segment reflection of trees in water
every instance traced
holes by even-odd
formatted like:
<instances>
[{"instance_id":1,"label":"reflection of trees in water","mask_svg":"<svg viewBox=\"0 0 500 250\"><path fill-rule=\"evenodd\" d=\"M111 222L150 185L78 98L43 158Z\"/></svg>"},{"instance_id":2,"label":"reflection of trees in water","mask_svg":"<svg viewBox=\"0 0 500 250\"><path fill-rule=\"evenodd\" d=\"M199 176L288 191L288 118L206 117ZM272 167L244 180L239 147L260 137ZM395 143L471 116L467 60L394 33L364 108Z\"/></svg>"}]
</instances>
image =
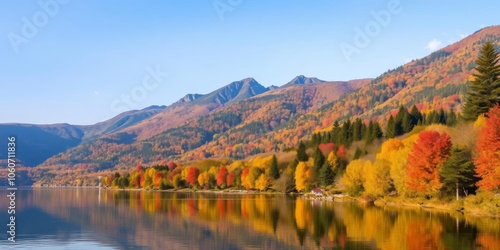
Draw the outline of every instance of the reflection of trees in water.
<instances>
[{"instance_id":1,"label":"reflection of trees in water","mask_svg":"<svg viewBox=\"0 0 500 250\"><path fill-rule=\"evenodd\" d=\"M162 250L167 242L180 247L194 244L205 249L234 247L241 248L248 246L278 248L300 248L311 249L319 246L325 248L348 248L417 249L431 246L440 249L455 249L459 246L474 248L477 244L486 248L500 244L500 223L498 219L457 215L415 209L385 208L353 203L342 204L307 200L302 198L279 195L254 194L250 195L202 193L177 193L134 191L102 190L98 197L98 190L58 189L50 190L34 190L29 202L38 206L54 215L76 224L88 225L103 233L107 238L124 239L132 245Z\"/></svg>"}]
</instances>

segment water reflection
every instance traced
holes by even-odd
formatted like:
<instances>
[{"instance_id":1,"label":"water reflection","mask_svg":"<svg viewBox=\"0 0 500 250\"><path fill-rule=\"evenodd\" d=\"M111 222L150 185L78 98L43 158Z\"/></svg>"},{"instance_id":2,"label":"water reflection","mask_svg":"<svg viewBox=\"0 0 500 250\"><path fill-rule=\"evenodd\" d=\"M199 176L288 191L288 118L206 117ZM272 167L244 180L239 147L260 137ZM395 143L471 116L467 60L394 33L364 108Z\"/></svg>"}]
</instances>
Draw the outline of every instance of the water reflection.
<instances>
[{"instance_id":1,"label":"water reflection","mask_svg":"<svg viewBox=\"0 0 500 250\"><path fill-rule=\"evenodd\" d=\"M35 189L18 191L18 247L27 242L39 244L49 247L58 244L94 244L91 248L144 249L342 249L500 249L500 220L492 218L443 213L418 209L384 208L353 203L342 204L308 200L298 197L258 194L253 195L201 193L177 193L86 189ZM1 199L0 207L7 207L6 199ZM7 221L7 213L2 210L1 219Z\"/></svg>"}]
</instances>

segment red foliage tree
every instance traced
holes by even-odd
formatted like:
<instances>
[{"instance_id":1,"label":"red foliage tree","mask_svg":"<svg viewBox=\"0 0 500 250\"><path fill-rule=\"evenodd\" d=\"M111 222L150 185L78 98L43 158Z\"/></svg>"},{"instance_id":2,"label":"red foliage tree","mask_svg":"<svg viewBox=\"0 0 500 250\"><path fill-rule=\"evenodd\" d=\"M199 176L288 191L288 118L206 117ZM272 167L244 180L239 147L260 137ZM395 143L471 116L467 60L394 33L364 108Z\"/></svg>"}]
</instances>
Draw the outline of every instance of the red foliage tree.
<instances>
[{"instance_id":1,"label":"red foliage tree","mask_svg":"<svg viewBox=\"0 0 500 250\"><path fill-rule=\"evenodd\" d=\"M162 173L158 172L155 174L154 183L155 187L157 187L158 188L160 184L161 180L163 176Z\"/></svg>"},{"instance_id":2,"label":"red foliage tree","mask_svg":"<svg viewBox=\"0 0 500 250\"><path fill-rule=\"evenodd\" d=\"M329 153L335 150L335 144L333 143L321 143L323 144L319 144L318 147L325 157L326 157L330 154Z\"/></svg>"},{"instance_id":3,"label":"red foliage tree","mask_svg":"<svg viewBox=\"0 0 500 250\"><path fill-rule=\"evenodd\" d=\"M177 167L177 164L173 163L175 162L170 161L167 165L169 169L170 171L171 169L171 171Z\"/></svg>"},{"instance_id":4,"label":"red foliage tree","mask_svg":"<svg viewBox=\"0 0 500 250\"><path fill-rule=\"evenodd\" d=\"M340 145L338 148L337 153L336 152L337 157L344 159L346 158L347 153L346 149L344 145Z\"/></svg>"},{"instance_id":5,"label":"red foliage tree","mask_svg":"<svg viewBox=\"0 0 500 250\"><path fill-rule=\"evenodd\" d=\"M500 190L500 105L497 105L490 109L485 120L485 126L481 129L477 143L477 147L478 155L475 159L476 170L477 176L482 179L476 183L478 187L483 190Z\"/></svg>"},{"instance_id":6,"label":"red foliage tree","mask_svg":"<svg viewBox=\"0 0 500 250\"><path fill-rule=\"evenodd\" d=\"M408 157L407 174L407 181L406 183L409 188L428 195L438 191L442 186L441 178L439 172L446 159L450 156L450 150L452 146L451 139L446 133L439 134L437 131L424 131L420 133L418 138L413 147L412 151Z\"/></svg>"},{"instance_id":7,"label":"red foliage tree","mask_svg":"<svg viewBox=\"0 0 500 250\"><path fill-rule=\"evenodd\" d=\"M233 171L231 171L228 175L226 180L227 184L226 183L227 187L230 187L234 185L235 177L235 172Z\"/></svg>"},{"instance_id":8,"label":"red foliage tree","mask_svg":"<svg viewBox=\"0 0 500 250\"><path fill-rule=\"evenodd\" d=\"M188 171L187 178L186 176L186 181L193 187L197 184L197 180L199 173L199 169L195 167L190 167Z\"/></svg>"},{"instance_id":9,"label":"red foliage tree","mask_svg":"<svg viewBox=\"0 0 500 250\"><path fill-rule=\"evenodd\" d=\"M221 187L226 184L226 180L228 172L226 167L222 166L222 168L221 166L217 175L217 186Z\"/></svg>"}]
</instances>

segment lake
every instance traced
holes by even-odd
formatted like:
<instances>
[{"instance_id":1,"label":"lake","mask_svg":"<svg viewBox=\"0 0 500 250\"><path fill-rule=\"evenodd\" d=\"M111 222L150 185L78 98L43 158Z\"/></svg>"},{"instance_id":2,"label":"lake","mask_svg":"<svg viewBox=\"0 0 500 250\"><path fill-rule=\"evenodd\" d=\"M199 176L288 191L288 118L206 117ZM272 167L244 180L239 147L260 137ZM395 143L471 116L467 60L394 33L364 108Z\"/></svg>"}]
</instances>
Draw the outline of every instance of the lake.
<instances>
[{"instance_id":1,"label":"lake","mask_svg":"<svg viewBox=\"0 0 500 250\"><path fill-rule=\"evenodd\" d=\"M0 249L287 249L500 249L500 220L488 217L446 213L433 210L388 207L384 208L356 203L337 203L307 200L297 196L250 194L182 193L61 188L25 189L16 191L16 243L7 242L7 232L2 238ZM0 190L0 219L3 225L9 224L7 190ZM4 232L9 231L8 227L4 225Z\"/></svg>"}]
</instances>

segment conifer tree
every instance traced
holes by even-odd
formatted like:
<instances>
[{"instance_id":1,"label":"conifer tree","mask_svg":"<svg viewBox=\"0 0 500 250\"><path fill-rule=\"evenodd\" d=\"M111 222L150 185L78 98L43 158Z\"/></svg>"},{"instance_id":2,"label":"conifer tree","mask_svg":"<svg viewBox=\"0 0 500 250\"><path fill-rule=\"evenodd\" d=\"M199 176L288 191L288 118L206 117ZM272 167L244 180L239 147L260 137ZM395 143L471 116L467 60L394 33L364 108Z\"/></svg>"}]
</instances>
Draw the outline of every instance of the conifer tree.
<instances>
[{"instance_id":1,"label":"conifer tree","mask_svg":"<svg viewBox=\"0 0 500 250\"><path fill-rule=\"evenodd\" d=\"M420 120L421 121L423 120L422 115L421 113L415 105L413 105L410 112L410 116L412 121L412 123L414 126L418 124Z\"/></svg>"},{"instance_id":2,"label":"conifer tree","mask_svg":"<svg viewBox=\"0 0 500 250\"><path fill-rule=\"evenodd\" d=\"M325 187L332 184L334 179L335 174L334 173L331 166L326 162L325 162L321 168L319 178L321 186Z\"/></svg>"},{"instance_id":3,"label":"conifer tree","mask_svg":"<svg viewBox=\"0 0 500 250\"><path fill-rule=\"evenodd\" d=\"M374 121L376 122L373 122L372 128L370 132L373 139L379 139L383 137L383 133L379 123L377 122L379 121Z\"/></svg>"},{"instance_id":4,"label":"conifer tree","mask_svg":"<svg viewBox=\"0 0 500 250\"><path fill-rule=\"evenodd\" d=\"M306 147L305 145L301 140L297 149L297 153L296 157L298 161L307 161L308 159L308 157L306 153Z\"/></svg>"},{"instance_id":5,"label":"conifer tree","mask_svg":"<svg viewBox=\"0 0 500 250\"><path fill-rule=\"evenodd\" d=\"M478 58L476 61L475 73L472 74L473 78L466 96L466 102L464 107L463 116L466 120L476 120L479 115L487 112L495 104L497 96L500 96L500 69L498 53L495 49L493 44L489 41L487 41L482 48Z\"/></svg>"},{"instance_id":6,"label":"conifer tree","mask_svg":"<svg viewBox=\"0 0 500 250\"><path fill-rule=\"evenodd\" d=\"M395 121L393 116L391 115L388 121L386 131L386 138L392 138L396 137L396 126Z\"/></svg>"},{"instance_id":7,"label":"conifer tree","mask_svg":"<svg viewBox=\"0 0 500 250\"><path fill-rule=\"evenodd\" d=\"M402 123L402 129L403 133L407 133L411 131L413 128L413 126L411 118L409 113L407 112L405 112L403 116Z\"/></svg>"},{"instance_id":8,"label":"conifer tree","mask_svg":"<svg viewBox=\"0 0 500 250\"><path fill-rule=\"evenodd\" d=\"M457 122L457 117L453 110L454 109L450 109L449 114L448 112L447 118L446 125L450 126L454 126Z\"/></svg>"},{"instance_id":9,"label":"conifer tree","mask_svg":"<svg viewBox=\"0 0 500 250\"><path fill-rule=\"evenodd\" d=\"M271 160L271 165L269 173L272 179L278 179L280 176L278 164L277 160L276 155L273 155L272 162Z\"/></svg>"},{"instance_id":10,"label":"conifer tree","mask_svg":"<svg viewBox=\"0 0 500 250\"><path fill-rule=\"evenodd\" d=\"M320 170L320 169L324 164L326 161L326 160L323 154L319 148L316 148L314 154L314 161L313 172L316 177L319 174Z\"/></svg>"},{"instance_id":11,"label":"conifer tree","mask_svg":"<svg viewBox=\"0 0 500 250\"><path fill-rule=\"evenodd\" d=\"M462 189L466 192L473 192L474 190L475 182L477 178L473 176L475 175L474 166L472 159L471 152L463 148L453 147L451 153L450 157L448 158L440 171L440 174L442 178L443 186L444 190L454 190L456 195L456 200L460 199L459 198L459 193Z\"/></svg>"}]
</instances>

